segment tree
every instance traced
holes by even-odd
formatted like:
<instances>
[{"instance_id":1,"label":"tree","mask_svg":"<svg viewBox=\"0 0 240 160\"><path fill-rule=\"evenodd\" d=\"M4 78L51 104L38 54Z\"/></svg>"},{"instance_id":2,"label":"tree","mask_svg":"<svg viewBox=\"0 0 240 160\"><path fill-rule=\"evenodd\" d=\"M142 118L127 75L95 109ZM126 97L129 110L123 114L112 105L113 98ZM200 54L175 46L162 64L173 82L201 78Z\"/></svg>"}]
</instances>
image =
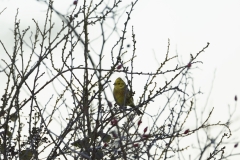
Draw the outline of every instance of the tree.
<instances>
[{"instance_id":1,"label":"tree","mask_svg":"<svg viewBox=\"0 0 240 160\"><path fill-rule=\"evenodd\" d=\"M12 159L16 157L20 159L102 159L170 159L185 152L189 146L182 146L180 140L212 127L222 126L229 132L219 134L221 140L215 139L213 143L217 145L210 151L210 155L205 156L205 150L210 146L203 144L206 146L196 158L204 158L213 159L219 156L224 159L224 149L221 145L222 139L231 135L228 123L209 123L212 111L208 113L204 120L193 129L184 128L191 112L196 111L196 96L202 92L192 92L192 84L191 69L202 62L197 61L198 56L208 48L209 42L198 53L190 55L190 61L186 64L180 63L173 68L166 68L167 64L174 60L178 56L169 56L170 42L169 39L165 58L154 72L149 73L139 72L134 69L137 52L136 38L133 25L130 31L128 26L132 12L138 0L126 6L121 6L121 1L106 2L102 0L97 3L75 0L69 15L62 15L53 8L53 1L49 1L44 26L33 19L34 26L22 30L17 11L15 20L13 52L11 53L2 40L0 42L4 52L8 57L1 62L1 74L5 79L5 89L2 95L1 114L1 159ZM138 117L133 108L117 106L113 100L111 90L112 86L111 77L116 73L121 73L125 76L130 92L134 97L135 79L147 77L147 81L142 85L142 89L138 99L135 95L135 104L144 114ZM132 32L132 49L131 54L124 47L130 47L126 42L126 32ZM58 28L53 20L53 15L58 15L62 20L62 26ZM155 114L149 114L150 106L157 106ZM121 18L126 18L122 28L118 29ZM167 77L165 83L159 82L163 76ZM157 102L161 98L161 105ZM113 23L109 28L108 23ZM26 38L29 33L31 38ZM104 28L108 26L108 31ZM94 40L98 41L97 45Z\"/></svg>"}]
</instances>

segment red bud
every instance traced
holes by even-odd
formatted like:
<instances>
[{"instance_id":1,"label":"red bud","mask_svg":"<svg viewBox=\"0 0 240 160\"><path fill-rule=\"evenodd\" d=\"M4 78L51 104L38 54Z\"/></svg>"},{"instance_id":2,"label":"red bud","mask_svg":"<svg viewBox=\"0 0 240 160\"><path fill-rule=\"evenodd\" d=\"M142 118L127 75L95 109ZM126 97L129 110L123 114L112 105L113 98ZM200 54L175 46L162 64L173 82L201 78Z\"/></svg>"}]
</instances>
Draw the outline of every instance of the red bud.
<instances>
[{"instance_id":1,"label":"red bud","mask_svg":"<svg viewBox=\"0 0 240 160\"><path fill-rule=\"evenodd\" d=\"M116 126L118 122L117 119L115 119L115 118L111 120L111 125Z\"/></svg>"},{"instance_id":2,"label":"red bud","mask_svg":"<svg viewBox=\"0 0 240 160\"><path fill-rule=\"evenodd\" d=\"M143 134L142 137L144 139L148 139L149 135L147 134Z\"/></svg>"},{"instance_id":3,"label":"red bud","mask_svg":"<svg viewBox=\"0 0 240 160\"><path fill-rule=\"evenodd\" d=\"M138 127L142 122L140 119L138 122Z\"/></svg>"},{"instance_id":4,"label":"red bud","mask_svg":"<svg viewBox=\"0 0 240 160\"><path fill-rule=\"evenodd\" d=\"M148 127L147 127L145 128L144 129L144 133L147 131Z\"/></svg>"},{"instance_id":5,"label":"red bud","mask_svg":"<svg viewBox=\"0 0 240 160\"><path fill-rule=\"evenodd\" d=\"M139 145L140 144L137 143L133 144L133 147L139 147Z\"/></svg>"},{"instance_id":6,"label":"red bud","mask_svg":"<svg viewBox=\"0 0 240 160\"><path fill-rule=\"evenodd\" d=\"M107 147L109 145L106 143L105 142L103 147Z\"/></svg>"},{"instance_id":7,"label":"red bud","mask_svg":"<svg viewBox=\"0 0 240 160\"><path fill-rule=\"evenodd\" d=\"M78 0L74 0L73 4L76 5L77 5Z\"/></svg>"},{"instance_id":8,"label":"red bud","mask_svg":"<svg viewBox=\"0 0 240 160\"><path fill-rule=\"evenodd\" d=\"M117 68L118 70L122 68L122 65L118 65Z\"/></svg>"},{"instance_id":9,"label":"red bud","mask_svg":"<svg viewBox=\"0 0 240 160\"><path fill-rule=\"evenodd\" d=\"M115 131L112 131L111 133L114 138L118 138L118 137Z\"/></svg>"},{"instance_id":10,"label":"red bud","mask_svg":"<svg viewBox=\"0 0 240 160\"><path fill-rule=\"evenodd\" d=\"M189 129L185 130L184 134L188 134L189 133Z\"/></svg>"},{"instance_id":11,"label":"red bud","mask_svg":"<svg viewBox=\"0 0 240 160\"><path fill-rule=\"evenodd\" d=\"M109 101L107 101L108 106L111 107L112 107L112 103Z\"/></svg>"},{"instance_id":12,"label":"red bud","mask_svg":"<svg viewBox=\"0 0 240 160\"><path fill-rule=\"evenodd\" d=\"M237 148L238 147L238 143L237 142L234 146L234 148Z\"/></svg>"}]
</instances>

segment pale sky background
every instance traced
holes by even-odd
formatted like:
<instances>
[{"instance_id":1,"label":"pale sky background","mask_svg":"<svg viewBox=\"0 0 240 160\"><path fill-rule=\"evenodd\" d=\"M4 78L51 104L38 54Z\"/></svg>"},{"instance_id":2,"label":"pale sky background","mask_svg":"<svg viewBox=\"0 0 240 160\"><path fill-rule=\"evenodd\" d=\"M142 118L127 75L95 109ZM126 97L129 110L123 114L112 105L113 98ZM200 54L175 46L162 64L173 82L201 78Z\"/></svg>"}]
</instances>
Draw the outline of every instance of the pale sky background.
<instances>
[{"instance_id":1,"label":"pale sky background","mask_svg":"<svg viewBox=\"0 0 240 160\"><path fill-rule=\"evenodd\" d=\"M157 62L155 62L154 55L158 58L159 62L163 59L166 52L168 39L170 39L170 53L173 57L177 52L185 65L190 58L189 53L194 55L209 43L211 45L200 56L197 60L202 61L204 64L198 64L199 69L195 69L194 77L196 88L201 88L201 91L204 93L200 99L202 104L205 104L206 99L209 92L212 81L214 77L214 72L216 69L214 85L211 96L209 100L209 107L215 107L215 111L213 114L213 121L216 122L220 121L224 122L223 118L227 110L227 105L234 106L234 95L240 95L239 85L240 78L239 74L240 62L240 0L201 0L196 1L190 0L139 0L132 14L129 33L131 36L131 25L133 25L136 36L138 57L140 60L138 65L143 65L149 69L157 66ZM32 0L0 0L0 12L6 7L8 8L0 15L0 39L6 43L11 43L11 31L8 29L13 29L13 23L16 12L16 8L19 8L19 19L21 16L21 24L23 28L28 26L32 21L32 17L40 21L45 14L46 9L46 5ZM55 9L64 14L72 1L55 0ZM146 54L149 54L149 59L146 59ZM0 53L0 60L2 57L2 53ZM142 62L152 62L146 64ZM118 75L112 79L113 81ZM240 152L239 147L237 152ZM238 108L238 114L240 114Z\"/></svg>"}]
</instances>

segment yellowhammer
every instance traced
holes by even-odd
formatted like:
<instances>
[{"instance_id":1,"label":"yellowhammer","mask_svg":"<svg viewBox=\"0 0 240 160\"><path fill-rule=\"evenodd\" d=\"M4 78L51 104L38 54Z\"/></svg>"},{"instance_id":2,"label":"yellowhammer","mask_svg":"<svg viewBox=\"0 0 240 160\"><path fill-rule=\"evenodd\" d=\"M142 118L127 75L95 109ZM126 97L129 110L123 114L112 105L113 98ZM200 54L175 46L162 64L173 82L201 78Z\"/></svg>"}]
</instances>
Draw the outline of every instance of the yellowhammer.
<instances>
[{"instance_id":1,"label":"yellowhammer","mask_svg":"<svg viewBox=\"0 0 240 160\"><path fill-rule=\"evenodd\" d=\"M117 78L115 81L114 86L113 95L115 100L118 105L122 107L125 106L129 106L133 108L135 108L134 101L133 103L133 98L130 94L126 84L125 83L121 78ZM143 114L139 109L135 109L135 111L136 111L138 115Z\"/></svg>"}]
</instances>

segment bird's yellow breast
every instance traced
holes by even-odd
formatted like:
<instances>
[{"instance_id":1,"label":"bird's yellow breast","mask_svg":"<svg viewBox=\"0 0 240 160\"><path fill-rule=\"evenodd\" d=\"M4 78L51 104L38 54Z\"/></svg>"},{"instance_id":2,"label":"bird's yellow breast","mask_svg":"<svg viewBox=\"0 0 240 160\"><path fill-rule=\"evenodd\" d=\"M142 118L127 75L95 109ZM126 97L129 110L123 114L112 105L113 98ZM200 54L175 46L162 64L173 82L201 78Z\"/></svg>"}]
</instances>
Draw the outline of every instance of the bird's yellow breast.
<instances>
[{"instance_id":1,"label":"bird's yellow breast","mask_svg":"<svg viewBox=\"0 0 240 160\"><path fill-rule=\"evenodd\" d=\"M114 89L113 93L114 97L115 100L118 105L123 106L124 106L125 92L125 91L124 87L115 86Z\"/></svg>"}]
</instances>

